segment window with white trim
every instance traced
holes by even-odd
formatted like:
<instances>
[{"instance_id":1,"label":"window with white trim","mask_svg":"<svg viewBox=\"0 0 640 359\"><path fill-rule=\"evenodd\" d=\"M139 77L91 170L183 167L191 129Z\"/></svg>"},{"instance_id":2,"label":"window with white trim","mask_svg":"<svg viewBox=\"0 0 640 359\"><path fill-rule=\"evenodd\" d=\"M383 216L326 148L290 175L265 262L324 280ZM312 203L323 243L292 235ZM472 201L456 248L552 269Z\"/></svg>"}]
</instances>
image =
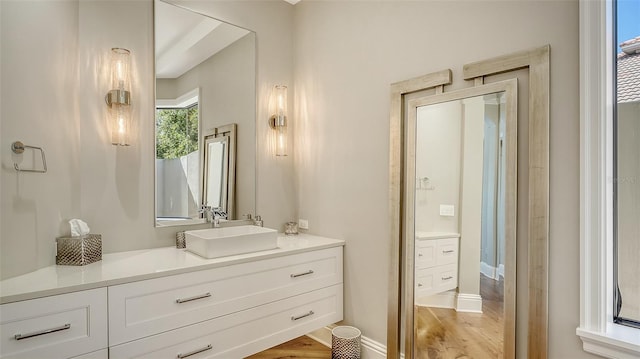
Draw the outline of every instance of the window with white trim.
<instances>
[{"instance_id":1,"label":"window with white trim","mask_svg":"<svg viewBox=\"0 0 640 359\"><path fill-rule=\"evenodd\" d=\"M613 319L615 323L640 328L640 0L618 0L614 5L615 16L613 21L616 35L614 44L618 44L615 51L614 102L614 134L613 145L614 167L613 171L614 219L614 274L614 298Z\"/></svg>"},{"instance_id":2,"label":"window with white trim","mask_svg":"<svg viewBox=\"0 0 640 359\"><path fill-rule=\"evenodd\" d=\"M634 100L635 85L640 86L640 77L629 82L628 76L634 76L634 70L627 66L638 58L638 70L640 74L640 53L635 53L636 43L640 46L640 38L618 38L618 21L634 21L640 24L640 12L617 16L616 10L637 4L637 0L608 0L604 1L580 0L580 46L581 152L581 319L577 334L581 337L585 351L611 358L640 358L640 292L640 185L640 98ZM630 39L619 49L617 43Z\"/></svg>"}]
</instances>

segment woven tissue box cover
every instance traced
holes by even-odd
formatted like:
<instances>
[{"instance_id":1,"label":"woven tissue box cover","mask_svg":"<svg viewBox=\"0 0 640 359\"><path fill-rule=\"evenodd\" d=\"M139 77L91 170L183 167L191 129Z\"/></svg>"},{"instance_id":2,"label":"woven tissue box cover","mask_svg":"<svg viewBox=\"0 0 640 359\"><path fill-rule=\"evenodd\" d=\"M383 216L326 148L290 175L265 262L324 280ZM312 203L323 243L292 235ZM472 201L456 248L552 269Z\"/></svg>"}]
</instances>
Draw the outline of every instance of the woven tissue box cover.
<instances>
[{"instance_id":1,"label":"woven tissue box cover","mask_svg":"<svg viewBox=\"0 0 640 359\"><path fill-rule=\"evenodd\" d=\"M57 238L57 247L56 264L61 265L70 265L81 266L96 262L102 259L102 242L100 234L88 234L83 236L71 237L63 237Z\"/></svg>"}]
</instances>

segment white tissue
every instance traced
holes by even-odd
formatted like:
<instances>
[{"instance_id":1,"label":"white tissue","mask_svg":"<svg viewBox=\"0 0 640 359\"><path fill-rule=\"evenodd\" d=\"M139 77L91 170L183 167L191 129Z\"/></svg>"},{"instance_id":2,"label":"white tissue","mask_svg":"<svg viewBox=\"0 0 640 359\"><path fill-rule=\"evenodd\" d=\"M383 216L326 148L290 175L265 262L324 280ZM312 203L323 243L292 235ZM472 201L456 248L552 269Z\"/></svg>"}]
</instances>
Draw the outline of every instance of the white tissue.
<instances>
[{"instance_id":1,"label":"white tissue","mask_svg":"<svg viewBox=\"0 0 640 359\"><path fill-rule=\"evenodd\" d=\"M83 221L79 219L73 219L69 221L71 232L71 236L76 237L76 236L80 236L88 234L90 230L89 226Z\"/></svg>"}]
</instances>

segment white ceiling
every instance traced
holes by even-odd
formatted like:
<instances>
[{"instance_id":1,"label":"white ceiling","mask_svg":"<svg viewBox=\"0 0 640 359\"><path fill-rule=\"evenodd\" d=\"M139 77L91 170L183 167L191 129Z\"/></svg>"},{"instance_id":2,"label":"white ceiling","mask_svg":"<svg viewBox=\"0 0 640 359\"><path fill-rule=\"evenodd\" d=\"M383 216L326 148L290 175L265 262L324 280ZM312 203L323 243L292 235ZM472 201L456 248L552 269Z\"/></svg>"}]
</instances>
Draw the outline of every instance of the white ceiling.
<instances>
[{"instance_id":1,"label":"white ceiling","mask_svg":"<svg viewBox=\"0 0 640 359\"><path fill-rule=\"evenodd\" d=\"M246 35L249 31L214 19L200 14L195 13L157 0L155 9L156 23L156 78L177 78L224 48Z\"/></svg>"}]
</instances>

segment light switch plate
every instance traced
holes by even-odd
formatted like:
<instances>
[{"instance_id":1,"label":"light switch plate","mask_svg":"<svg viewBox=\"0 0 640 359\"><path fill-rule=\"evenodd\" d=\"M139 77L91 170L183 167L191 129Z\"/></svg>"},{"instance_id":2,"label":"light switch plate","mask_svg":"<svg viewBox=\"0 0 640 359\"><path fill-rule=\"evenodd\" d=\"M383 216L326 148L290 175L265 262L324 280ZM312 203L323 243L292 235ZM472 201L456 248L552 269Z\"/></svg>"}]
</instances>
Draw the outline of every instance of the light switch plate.
<instances>
[{"instance_id":1,"label":"light switch plate","mask_svg":"<svg viewBox=\"0 0 640 359\"><path fill-rule=\"evenodd\" d=\"M448 216L453 217L455 214L455 209L454 205L440 205L440 215L443 216Z\"/></svg>"}]
</instances>

